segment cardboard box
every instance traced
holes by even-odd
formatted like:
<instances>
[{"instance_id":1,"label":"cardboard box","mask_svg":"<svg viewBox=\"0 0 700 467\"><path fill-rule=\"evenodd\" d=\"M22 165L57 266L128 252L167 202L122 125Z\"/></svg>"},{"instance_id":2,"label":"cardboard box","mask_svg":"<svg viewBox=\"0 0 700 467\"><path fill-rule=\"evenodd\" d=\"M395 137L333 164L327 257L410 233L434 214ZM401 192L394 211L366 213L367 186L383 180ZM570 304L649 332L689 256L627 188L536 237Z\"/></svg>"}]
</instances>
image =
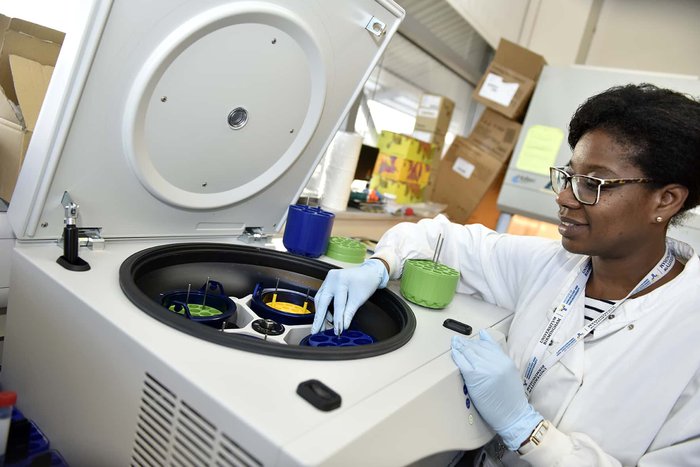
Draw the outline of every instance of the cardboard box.
<instances>
[{"instance_id":1,"label":"cardboard box","mask_svg":"<svg viewBox=\"0 0 700 467\"><path fill-rule=\"evenodd\" d=\"M394 181L410 183L418 185L422 188L428 185L432 165L395 156L389 154L379 153L373 172L372 176Z\"/></svg>"},{"instance_id":2,"label":"cardboard box","mask_svg":"<svg viewBox=\"0 0 700 467\"><path fill-rule=\"evenodd\" d=\"M494 180L503 164L489 152L478 146L473 144L466 138L456 137L439 167L430 201L447 204L445 214L454 222L465 223Z\"/></svg>"},{"instance_id":3,"label":"cardboard box","mask_svg":"<svg viewBox=\"0 0 700 467\"><path fill-rule=\"evenodd\" d=\"M15 18L9 18L0 14L0 180L0 197L9 203L33 131L35 127L43 100L65 35L58 31Z\"/></svg>"},{"instance_id":4,"label":"cardboard box","mask_svg":"<svg viewBox=\"0 0 700 467\"><path fill-rule=\"evenodd\" d=\"M507 168L508 167L504 165L499 173L475 208L471 213L465 224L481 224L493 230L497 228L498 221L500 214L497 204L499 194L502 187Z\"/></svg>"},{"instance_id":5,"label":"cardboard box","mask_svg":"<svg viewBox=\"0 0 700 467\"><path fill-rule=\"evenodd\" d=\"M424 131L414 130L411 136L421 141L429 143L433 145L435 149L440 150L444 147L445 134L441 134Z\"/></svg>"},{"instance_id":6,"label":"cardboard box","mask_svg":"<svg viewBox=\"0 0 700 467\"><path fill-rule=\"evenodd\" d=\"M414 131L420 131L444 135L447 133L454 109L455 104L449 99L443 96L424 94L421 99L417 113Z\"/></svg>"},{"instance_id":7,"label":"cardboard box","mask_svg":"<svg viewBox=\"0 0 700 467\"><path fill-rule=\"evenodd\" d=\"M448 205L445 212L452 221L465 224L470 216L494 182L503 171L516 144L521 125L487 109L481 117L474 130L468 138L456 137L437 168L429 197L431 201Z\"/></svg>"},{"instance_id":8,"label":"cardboard box","mask_svg":"<svg viewBox=\"0 0 700 467\"><path fill-rule=\"evenodd\" d=\"M501 39L494 58L477 85L473 93L473 98L477 101L509 118L518 120L522 118L529 102L542 69L546 62L544 57L505 39Z\"/></svg>"},{"instance_id":9,"label":"cardboard box","mask_svg":"<svg viewBox=\"0 0 700 467\"><path fill-rule=\"evenodd\" d=\"M517 141L522 125L515 121L511 120L496 112L486 108L479 120L468 138L470 142L488 151L501 162L507 162L513 151Z\"/></svg>"},{"instance_id":10,"label":"cardboard box","mask_svg":"<svg viewBox=\"0 0 700 467\"><path fill-rule=\"evenodd\" d=\"M430 143L424 142L410 136L400 134L387 131L382 131L379 137L378 144L378 148L379 152L419 162L428 163L432 162L433 153L433 149Z\"/></svg>"},{"instance_id":11,"label":"cardboard box","mask_svg":"<svg viewBox=\"0 0 700 467\"><path fill-rule=\"evenodd\" d=\"M392 194L396 197L395 202L399 204L406 204L419 203L424 201L425 189L417 184L395 181L384 179L377 176L373 176L370 181L370 190L376 190L382 194Z\"/></svg>"}]
</instances>

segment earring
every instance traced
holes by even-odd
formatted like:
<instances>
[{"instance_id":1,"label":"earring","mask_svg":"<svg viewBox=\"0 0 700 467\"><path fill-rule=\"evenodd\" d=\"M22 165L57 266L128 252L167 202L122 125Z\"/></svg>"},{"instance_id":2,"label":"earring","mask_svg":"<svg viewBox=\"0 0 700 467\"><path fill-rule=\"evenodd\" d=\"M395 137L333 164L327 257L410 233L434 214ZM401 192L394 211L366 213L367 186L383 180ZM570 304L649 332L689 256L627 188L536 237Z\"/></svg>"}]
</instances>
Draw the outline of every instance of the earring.
<instances>
[{"instance_id":1,"label":"earring","mask_svg":"<svg viewBox=\"0 0 700 467\"><path fill-rule=\"evenodd\" d=\"M655 220L657 223L661 223L663 220L664 219L660 216L657 216L655 219Z\"/></svg>"}]
</instances>

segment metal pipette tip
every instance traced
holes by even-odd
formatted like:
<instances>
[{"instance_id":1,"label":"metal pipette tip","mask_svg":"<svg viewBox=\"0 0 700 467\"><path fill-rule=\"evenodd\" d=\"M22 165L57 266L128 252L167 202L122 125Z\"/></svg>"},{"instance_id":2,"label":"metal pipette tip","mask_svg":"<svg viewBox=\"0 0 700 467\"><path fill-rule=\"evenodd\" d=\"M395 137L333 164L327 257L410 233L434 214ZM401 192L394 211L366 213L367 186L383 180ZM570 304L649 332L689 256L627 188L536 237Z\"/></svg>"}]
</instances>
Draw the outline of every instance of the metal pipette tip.
<instances>
[{"instance_id":1,"label":"metal pipette tip","mask_svg":"<svg viewBox=\"0 0 700 467\"><path fill-rule=\"evenodd\" d=\"M439 234L436 244L436 246L432 260L434 262L438 262L439 258L441 252L442 246L444 240L442 236L442 234Z\"/></svg>"},{"instance_id":2,"label":"metal pipette tip","mask_svg":"<svg viewBox=\"0 0 700 467\"><path fill-rule=\"evenodd\" d=\"M442 236L443 235L439 234L434 251L433 258L432 256L432 261L435 262L436 260L437 255L438 251L438 247L440 243Z\"/></svg>"},{"instance_id":3,"label":"metal pipette tip","mask_svg":"<svg viewBox=\"0 0 700 467\"><path fill-rule=\"evenodd\" d=\"M185 304L189 304L189 297L191 289L191 282L188 286L186 298Z\"/></svg>"},{"instance_id":4,"label":"metal pipette tip","mask_svg":"<svg viewBox=\"0 0 700 467\"><path fill-rule=\"evenodd\" d=\"M206 281L204 294L203 298L202 309L204 309L206 301L206 298L209 286L210 278L211 277L207 277L207 281Z\"/></svg>"}]
</instances>

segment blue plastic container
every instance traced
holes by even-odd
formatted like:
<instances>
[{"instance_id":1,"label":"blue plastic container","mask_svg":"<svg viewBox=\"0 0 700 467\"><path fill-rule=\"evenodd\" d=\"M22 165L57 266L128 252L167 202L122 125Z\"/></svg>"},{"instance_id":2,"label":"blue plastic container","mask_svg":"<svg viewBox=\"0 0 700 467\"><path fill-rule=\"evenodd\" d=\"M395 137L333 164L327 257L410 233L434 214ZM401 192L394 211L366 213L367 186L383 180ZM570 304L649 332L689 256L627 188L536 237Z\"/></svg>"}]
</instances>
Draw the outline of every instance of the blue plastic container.
<instances>
[{"instance_id":1,"label":"blue plastic container","mask_svg":"<svg viewBox=\"0 0 700 467\"><path fill-rule=\"evenodd\" d=\"M31 428L29 438L29 446L28 453L30 457L44 452L48 450L50 446L49 440L34 422L30 420Z\"/></svg>"},{"instance_id":2,"label":"blue plastic container","mask_svg":"<svg viewBox=\"0 0 700 467\"><path fill-rule=\"evenodd\" d=\"M51 467L68 467L68 464L59 452L55 450L50 450L30 455L28 458L17 463L7 464L6 467L30 467L36 465L48 465ZM48 464L45 462L48 461Z\"/></svg>"},{"instance_id":3,"label":"blue plastic container","mask_svg":"<svg viewBox=\"0 0 700 467\"><path fill-rule=\"evenodd\" d=\"M288 209L288 214L283 239L283 243L286 249L291 253L313 258L319 257L326 251L333 225L335 215L318 207L312 207L304 205L290 205Z\"/></svg>"},{"instance_id":4,"label":"blue plastic container","mask_svg":"<svg viewBox=\"0 0 700 467\"><path fill-rule=\"evenodd\" d=\"M6 467L23 467L32 465L32 460L43 454L49 452L50 446L50 442L34 421L28 420L29 424L29 435L27 453L27 457L10 463L5 463ZM67 465L63 459L57 451L50 451L50 467L59 466L63 466ZM12 416L12 421L19 421L26 418L19 409L13 407Z\"/></svg>"},{"instance_id":5,"label":"blue plastic container","mask_svg":"<svg viewBox=\"0 0 700 467\"><path fill-rule=\"evenodd\" d=\"M299 345L303 346L320 347L352 347L371 344L375 341L372 337L358 330L345 330L340 336L336 336L333 329L329 329L315 334L309 335L303 338Z\"/></svg>"}]
</instances>

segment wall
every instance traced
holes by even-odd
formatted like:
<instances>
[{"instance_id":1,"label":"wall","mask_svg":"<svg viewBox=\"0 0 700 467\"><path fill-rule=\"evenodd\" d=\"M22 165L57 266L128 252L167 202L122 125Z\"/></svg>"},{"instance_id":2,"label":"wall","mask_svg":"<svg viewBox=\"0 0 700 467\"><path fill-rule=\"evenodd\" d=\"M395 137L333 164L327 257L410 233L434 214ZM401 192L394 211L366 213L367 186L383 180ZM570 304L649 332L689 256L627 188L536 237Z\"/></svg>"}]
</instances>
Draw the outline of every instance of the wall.
<instances>
[{"instance_id":1,"label":"wall","mask_svg":"<svg viewBox=\"0 0 700 467\"><path fill-rule=\"evenodd\" d=\"M488 43L495 49L501 37L517 42L521 35L524 19L532 1L527 0L446 0L450 5L467 20ZM396 1L401 4L401 0Z\"/></svg>"},{"instance_id":2,"label":"wall","mask_svg":"<svg viewBox=\"0 0 700 467\"><path fill-rule=\"evenodd\" d=\"M700 61L697 57L700 44L700 0L492 0L487 2L475 0L447 0L493 47L502 36L544 55L549 64L560 65L576 64L693 75L700 75Z\"/></svg>"},{"instance_id":3,"label":"wall","mask_svg":"<svg viewBox=\"0 0 700 467\"><path fill-rule=\"evenodd\" d=\"M520 40L521 44L545 56L549 64L582 64L596 66L692 75L700 75L700 62L697 58L700 44L700 2L696 0L667 0L663 2L651 0L534 0L530 3Z\"/></svg>"},{"instance_id":4,"label":"wall","mask_svg":"<svg viewBox=\"0 0 700 467\"><path fill-rule=\"evenodd\" d=\"M527 12L521 36L517 40L520 44L543 55L549 64L570 64L577 63L577 56L582 45L585 40L589 18L594 12L594 0L535 0L530 2L530 7ZM595 22L595 17L590 19Z\"/></svg>"},{"instance_id":5,"label":"wall","mask_svg":"<svg viewBox=\"0 0 700 467\"><path fill-rule=\"evenodd\" d=\"M631 2L624 0L604 0L597 29L590 46L590 50L585 63L591 65L676 73L700 76L700 0L668 0L661 2L653 0L638 0Z\"/></svg>"}]
</instances>

